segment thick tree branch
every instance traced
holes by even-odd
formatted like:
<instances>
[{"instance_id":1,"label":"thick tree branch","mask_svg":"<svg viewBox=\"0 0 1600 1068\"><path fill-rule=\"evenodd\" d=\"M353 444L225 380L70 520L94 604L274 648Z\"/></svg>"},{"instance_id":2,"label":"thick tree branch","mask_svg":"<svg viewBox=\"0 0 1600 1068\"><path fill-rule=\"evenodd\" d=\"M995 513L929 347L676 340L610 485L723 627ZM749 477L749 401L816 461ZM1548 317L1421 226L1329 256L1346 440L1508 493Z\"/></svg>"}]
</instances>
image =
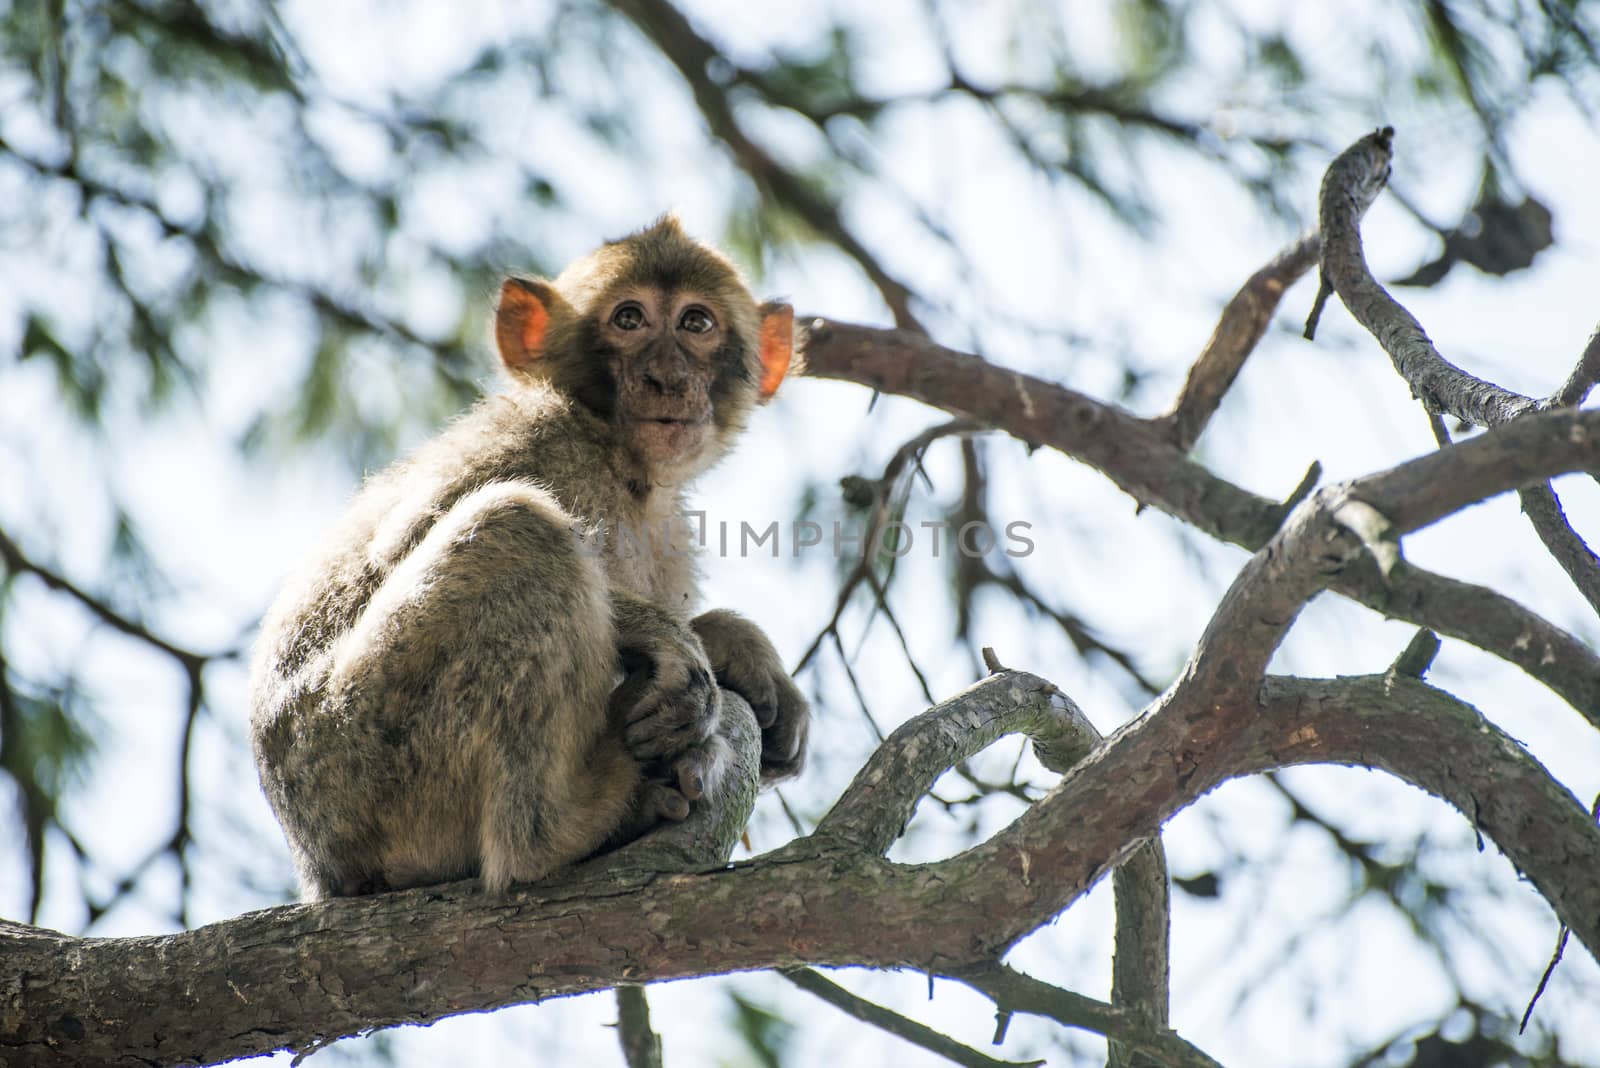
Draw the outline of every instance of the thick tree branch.
<instances>
[{"instance_id":1,"label":"thick tree branch","mask_svg":"<svg viewBox=\"0 0 1600 1068\"><path fill-rule=\"evenodd\" d=\"M1134 851L1113 873L1115 924L1112 979L1112 1004L1129 1013L1152 1034L1166 1032L1169 1025L1170 995L1170 887L1165 852L1156 838ZM1109 1048L1109 1068L1148 1068L1163 1062L1113 1039Z\"/></svg>"},{"instance_id":2,"label":"thick tree branch","mask_svg":"<svg viewBox=\"0 0 1600 1068\"><path fill-rule=\"evenodd\" d=\"M1486 497L1560 473L1600 466L1600 412L1563 411L1530 415L1461 444L1342 485L1324 488L1295 508L1277 535L1242 568L1207 626L1192 659L1172 692L1196 691L1209 700L1246 693L1264 673L1266 665L1308 599L1328 584L1329 578L1364 556L1375 559L1381 571L1391 574L1399 562L1398 538Z\"/></svg>"},{"instance_id":3,"label":"thick tree branch","mask_svg":"<svg viewBox=\"0 0 1600 1068\"><path fill-rule=\"evenodd\" d=\"M147 1061L198 1063L278 1048L306 1048L369 1028L336 1010L331 1018L348 1022L348 1029L322 1024L280 1034L269 1017L285 1004L278 997L257 1005L247 992L263 974L226 961L240 944L227 933L233 923L267 917L264 931L278 930L277 921L287 917L289 922L265 948L281 976L295 975L291 990L277 992L313 1019L331 1006L344 1006L341 994L370 982L398 984L388 1025L414 1020L407 1002L431 1004L428 977L435 966L460 970L452 981L470 990L479 975L501 985L499 1005L539 999L539 983L513 958L485 963L477 954L493 955L507 946L486 929L458 945L439 945L414 957L401 953L416 969L398 966L364 977L357 954L306 955L296 944L296 930L317 928L316 906L289 906L173 937L195 936L194 950L219 953L220 974L216 979L234 1000L204 1046L186 1046L183 1026L169 1040L163 1016L187 997L168 989L139 989L162 974L182 985L182 973L168 974L160 953L146 959L143 950L164 945L163 938L118 940L76 939L0 921L0 995L0 1057L15 1049L32 1064L143 1063ZM744 699L723 692L723 730L732 754L723 786L694 807L686 820L666 825L630 845L573 870L572 882L603 894L619 886L642 887L670 872L722 866L737 842L753 808L759 781L760 732ZM32 1033L24 1019L34 1014L27 1002L35 973L24 956L15 957L20 971L9 968L9 949L24 946L56 957L56 947L119 944L126 947L129 972L127 992L137 999L101 1019L91 1000L82 1016L74 1012L39 1019ZM487 916L524 898L520 893L490 899L473 880L413 892L407 908L422 910L438 899L478 900ZM403 914L395 914L365 936L401 947L408 941ZM545 917L573 941L581 937L582 923L556 905ZM384 897L342 898L337 904L356 908L382 901ZM231 1031L234 1006L249 1017L250 1026ZM621 985L635 977L626 968L615 971L612 985ZM61 978L65 991L76 988L72 969ZM563 964L552 958L544 966L559 975ZM619 1008L627 1008L626 994L619 994Z\"/></svg>"},{"instance_id":4,"label":"thick tree branch","mask_svg":"<svg viewBox=\"0 0 1600 1068\"><path fill-rule=\"evenodd\" d=\"M1382 768L1453 803L1504 850L1592 953L1600 943L1600 832L1582 805L1518 746L1468 706L1416 680L1377 676L1342 680L1271 680L1251 699L1219 705L1173 702L1125 727L1084 760L1053 792L990 841L935 865L896 865L857 851L780 855L701 874L577 870L558 880L492 898L470 883L267 910L169 937L85 940L13 924L0 924L0 1048L44 1065L139 1057L174 1064L263 1052L371 1029L644 981L805 964L905 967L947 975L985 963L1072 903L1165 819L1227 778L1299 763L1346 763ZM1046 684L1012 677L1023 692Z\"/></svg>"},{"instance_id":5,"label":"thick tree branch","mask_svg":"<svg viewBox=\"0 0 1600 1068\"><path fill-rule=\"evenodd\" d=\"M1027 374L995 366L976 356L945 348L919 334L812 318L805 345L808 374L855 382L880 391L908 397L1005 431L1032 445L1047 445L1097 469L1140 503L1155 506L1220 539L1255 548L1265 543L1284 517L1280 505L1212 475L1174 446L1152 424L1117 407Z\"/></svg>"},{"instance_id":6,"label":"thick tree branch","mask_svg":"<svg viewBox=\"0 0 1600 1068\"><path fill-rule=\"evenodd\" d=\"M1381 512L1393 524L1397 535L1421 528L1491 495L1574 471L1600 472L1600 412L1567 409L1531 414L1444 450L1434 452L1351 483L1352 494Z\"/></svg>"},{"instance_id":7,"label":"thick tree branch","mask_svg":"<svg viewBox=\"0 0 1600 1068\"><path fill-rule=\"evenodd\" d=\"M1468 705L1417 680L1384 675L1332 680L1270 679L1249 699L1211 704L1205 694L1191 693L1137 719L1115 734L1046 797L991 839L936 867L952 889L982 893L998 922L992 932L1011 944L1056 914L1040 906L1042 896L1075 900L1118 862L1128 847L1181 807L1231 777L1307 763L1349 764L1383 769L1453 804L1502 849L1553 908L1592 952L1600 946L1600 883L1590 877L1600 866L1600 834L1583 805L1515 742ZM1050 880L1049 894L1042 893L1041 878Z\"/></svg>"},{"instance_id":8,"label":"thick tree branch","mask_svg":"<svg viewBox=\"0 0 1600 1068\"><path fill-rule=\"evenodd\" d=\"M1402 561L1385 577L1370 558L1362 558L1331 579L1329 587L1390 618L1410 622L1483 649L1515 665L1556 693L1600 730L1600 657L1583 640L1552 624L1514 600L1491 589L1429 572Z\"/></svg>"},{"instance_id":9,"label":"thick tree branch","mask_svg":"<svg viewBox=\"0 0 1600 1068\"><path fill-rule=\"evenodd\" d=\"M1152 504L1218 538L1256 551L1280 526L1288 510L1276 502L1244 490L1190 461L1146 422L1122 410L1073 391L940 346L921 335L815 319L807 341L808 372L908 397L1003 430L1032 445L1047 445L1096 468L1141 503ZM1466 641L1523 668L1600 727L1600 657L1584 643L1501 593L1402 564L1386 576L1357 561L1330 580L1329 587L1379 612Z\"/></svg>"},{"instance_id":10,"label":"thick tree branch","mask_svg":"<svg viewBox=\"0 0 1600 1068\"><path fill-rule=\"evenodd\" d=\"M1042 764L1053 771L1068 772L1102 742L1101 736L1072 700L1043 679L1000 670L993 676L901 725L880 747L809 838L790 847L799 853L843 845L881 856L900 835L921 799L943 773L1009 733L1027 733ZM1170 913L1167 867L1159 837L1153 837L1138 847L1115 874L1115 897L1117 921L1112 1000L1154 1029L1165 1030L1168 1018Z\"/></svg>"}]
</instances>

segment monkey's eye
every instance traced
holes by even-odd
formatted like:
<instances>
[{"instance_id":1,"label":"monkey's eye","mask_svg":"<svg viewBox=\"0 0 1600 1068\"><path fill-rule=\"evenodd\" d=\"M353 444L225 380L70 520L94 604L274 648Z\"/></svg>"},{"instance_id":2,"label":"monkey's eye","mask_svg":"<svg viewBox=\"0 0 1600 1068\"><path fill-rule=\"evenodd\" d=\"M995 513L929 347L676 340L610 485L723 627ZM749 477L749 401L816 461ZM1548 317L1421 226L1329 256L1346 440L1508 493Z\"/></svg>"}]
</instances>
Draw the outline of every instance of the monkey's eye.
<instances>
[{"instance_id":1,"label":"monkey's eye","mask_svg":"<svg viewBox=\"0 0 1600 1068\"><path fill-rule=\"evenodd\" d=\"M690 307L684 311L680 318L679 325L680 329L690 333L699 334L709 332L715 325L711 315L705 309L698 307Z\"/></svg>"},{"instance_id":2,"label":"monkey's eye","mask_svg":"<svg viewBox=\"0 0 1600 1068\"><path fill-rule=\"evenodd\" d=\"M630 302L623 304L616 308L612 315L611 320L612 325L622 330L627 331L637 330L644 325L644 316L642 308L636 303Z\"/></svg>"}]
</instances>

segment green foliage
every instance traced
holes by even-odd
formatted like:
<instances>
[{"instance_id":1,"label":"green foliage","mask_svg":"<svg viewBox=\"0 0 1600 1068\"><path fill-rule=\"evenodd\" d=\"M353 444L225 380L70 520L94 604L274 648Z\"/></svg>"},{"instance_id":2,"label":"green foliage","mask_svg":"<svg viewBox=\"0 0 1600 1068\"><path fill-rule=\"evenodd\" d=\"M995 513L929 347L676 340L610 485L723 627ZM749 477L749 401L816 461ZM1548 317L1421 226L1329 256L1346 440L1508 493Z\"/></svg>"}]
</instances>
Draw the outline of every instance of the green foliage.
<instances>
[{"instance_id":1,"label":"green foliage","mask_svg":"<svg viewBox=\"0 0 1600 1068\"><path fill-rule=\"evenodd\" d=\"M733 1029L742 1038L754 1064L767 1068L783 1068L785 1053L795 1032L795 1026L781 1016L737 993L731 993L730 997L733 1017Z\"/></svg>"},{"instance_id":2,"label":"green foliage","mask_svg":"<svg viewBox=\"0 0 1600 1068\"><path fill-rule=\"evenodd\" d=\"M60 796L80 779L94 750L90 720L76 707L71 690L38 697L15 686L9 678L5 681L9 711L0 730L0 765L19 786L29 805L38 804L41 816L53 821Z\"/></svg>"}]
</instances>

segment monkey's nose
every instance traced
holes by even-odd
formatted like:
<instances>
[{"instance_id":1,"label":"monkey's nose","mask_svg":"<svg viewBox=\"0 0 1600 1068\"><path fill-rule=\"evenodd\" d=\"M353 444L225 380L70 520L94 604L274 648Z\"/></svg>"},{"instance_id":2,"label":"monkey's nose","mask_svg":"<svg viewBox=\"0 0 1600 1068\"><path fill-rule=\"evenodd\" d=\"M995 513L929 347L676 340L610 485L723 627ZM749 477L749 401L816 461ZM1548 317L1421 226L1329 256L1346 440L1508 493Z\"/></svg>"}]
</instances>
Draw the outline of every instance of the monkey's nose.
<instances>
[{"instance_id":1,"label":"monkey's nose","mask_svg":"<svg viewBox=\"0 0 1600 1068\"><path fill-rule=\"evenodd\" d=\"M661 396L680 396L686 392L687 376L658 368L650 368L642 370L641 377L643 382L648 389Z\"/></svg>"}]
</instances>

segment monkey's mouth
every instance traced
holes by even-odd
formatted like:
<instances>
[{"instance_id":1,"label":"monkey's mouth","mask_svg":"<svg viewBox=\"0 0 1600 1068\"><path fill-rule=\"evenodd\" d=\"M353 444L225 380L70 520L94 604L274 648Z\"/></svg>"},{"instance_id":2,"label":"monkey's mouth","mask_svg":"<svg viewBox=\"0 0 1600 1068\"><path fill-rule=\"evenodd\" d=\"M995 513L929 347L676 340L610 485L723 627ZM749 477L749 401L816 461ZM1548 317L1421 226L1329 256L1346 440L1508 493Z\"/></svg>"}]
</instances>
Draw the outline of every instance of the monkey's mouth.
<instances>
[{"instance_id":1,"label":"monkey's mouth","mask_svg":"<svg viewBox=\"0 0 1600 1068\"><path fill-rule=\"evenodd\" d=\"M676 460L698 451L705 439L710 420L705 416L664 416L636 417L633 421L633 438L646 459L657 462Z\"/></svg>"}]
</instances>

